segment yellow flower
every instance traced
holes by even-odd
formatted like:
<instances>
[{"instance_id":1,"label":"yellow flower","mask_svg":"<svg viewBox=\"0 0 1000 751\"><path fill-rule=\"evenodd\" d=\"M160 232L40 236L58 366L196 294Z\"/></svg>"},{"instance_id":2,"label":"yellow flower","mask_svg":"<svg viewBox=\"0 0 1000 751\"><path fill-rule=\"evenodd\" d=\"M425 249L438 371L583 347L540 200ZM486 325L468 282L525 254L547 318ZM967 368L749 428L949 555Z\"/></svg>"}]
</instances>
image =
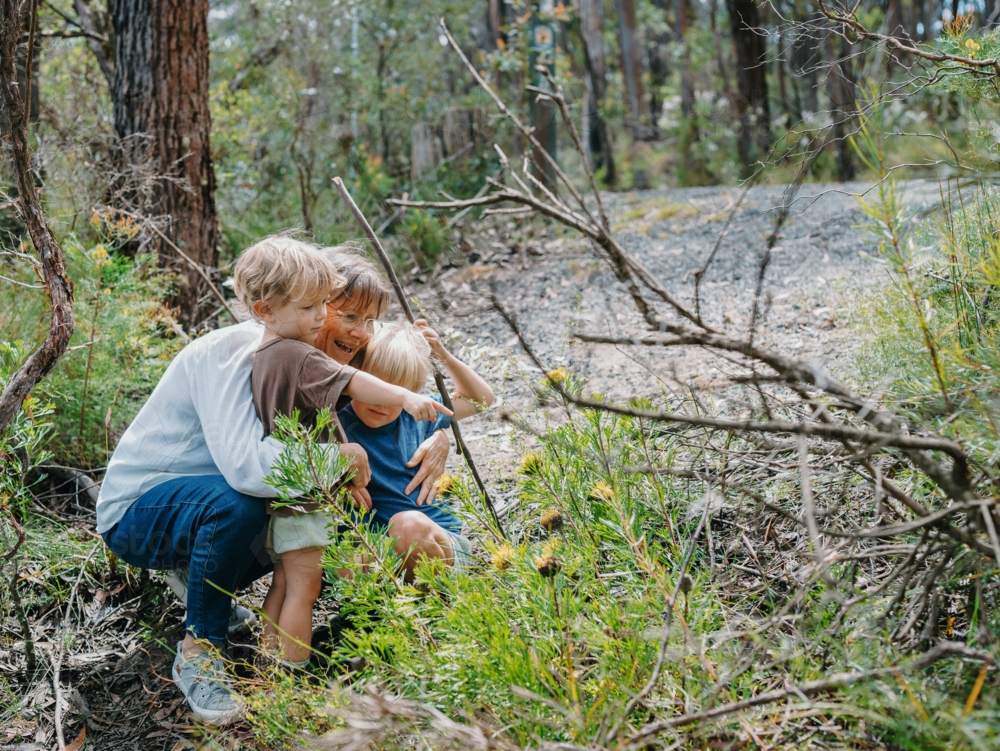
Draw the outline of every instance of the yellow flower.
<instances>
[{"instance_id":1,"label":"yellow flower","mask_svg":"<svg viewBox=\"0 0 1000 751\"><path fill-rule=\"evenodd\" d=\"M614 489L606 482L602 481L598 481L593 486L590 493L591 499L609 501L614 498Z\"/></svg>"},{"instance_id":2,"label":"yellow flower","mask_svg":"<svg viewBox=\"0 0 1000 751\"><path fill-rule=\"evenodd\" d=\"M491 562L494 568L499 571L503 571L510 566L514 552L513 548L505 542L494 550L491 557Z\"/></svg>"},{"instance_id":3,"label":"yellow flower","mask_svg":"<svg viewBox=\"0 0 1000 751\"><path fill-rule=\"evenodd\" d=\"M965 48L967 49L967 53L970 58L975 58L977 52L981 49L981 45L972 39L967 39L965 43Z\"/></svg>"},{"instance_id":4,"label":"yellow flower","mask_svg":"<svg viewBox=\"0 0 1000 751\"><path fill-rule=\"evenodd\" d=\"M433 485L442 496L448 495L452 490L457 477L448 473L444 473Z\"/></svg>"},{"instance_id":5,"label":"yellow flower","mask_svg":"<svg viewBox=\"0 0 1000 751\"><path fill-rule=\"evenodd\" d=\"M549 384L562 383L566 381L569 375L568 371L564 368L561 367L546 373L546 380Z\"/></svg>"},{"instance_id":6,"label":"yellow flower","mask_svg":"<svg viewBox=\"0 0 1000 751\"><path fill-rule=\"evenodd\" d=\"M108 252L106 248L103 244L98 244L90 254L95 263L100 267L106 263L108 258Z\"/></svg>"},{"instance_id":7,"label":"yellow flower","mask_svg":"<svg viewBox=\"0 0 1000 751\"><path fill-rule=\"evenodd\" d=\"M538 452L528 452L522 459L518 473L524 475L528 476L540 473L543 466L543 458Z\"/></svg>"}]
</instances>

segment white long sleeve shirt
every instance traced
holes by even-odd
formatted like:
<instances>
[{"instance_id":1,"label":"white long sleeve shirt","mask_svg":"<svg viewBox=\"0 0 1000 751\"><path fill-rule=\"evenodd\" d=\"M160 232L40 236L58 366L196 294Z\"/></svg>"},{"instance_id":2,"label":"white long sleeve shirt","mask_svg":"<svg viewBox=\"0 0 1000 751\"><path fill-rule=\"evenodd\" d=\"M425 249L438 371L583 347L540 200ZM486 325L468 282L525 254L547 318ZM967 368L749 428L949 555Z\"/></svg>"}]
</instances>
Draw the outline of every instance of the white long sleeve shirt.
<instances>
[{"instance_id":1,"label":"white long sleeve shirt","mask_svg":"<svg viewBox=\"0 0 1000 751\"><path fill-rule=\"evenodd\" d=\"M264 428L255 411L251 391L251 374L255 352L259 346L264 330L260 325L249 322L214 331L186 346L170 364L155 389L121 439L107 468L97 504L97 529L101 534L113 527L140 496L158 484L183 476L222 475L232 488L249 496L275 497L275 489L262 482L282 450L282 443L264 435Z\"/></svg>"}]
</instances>

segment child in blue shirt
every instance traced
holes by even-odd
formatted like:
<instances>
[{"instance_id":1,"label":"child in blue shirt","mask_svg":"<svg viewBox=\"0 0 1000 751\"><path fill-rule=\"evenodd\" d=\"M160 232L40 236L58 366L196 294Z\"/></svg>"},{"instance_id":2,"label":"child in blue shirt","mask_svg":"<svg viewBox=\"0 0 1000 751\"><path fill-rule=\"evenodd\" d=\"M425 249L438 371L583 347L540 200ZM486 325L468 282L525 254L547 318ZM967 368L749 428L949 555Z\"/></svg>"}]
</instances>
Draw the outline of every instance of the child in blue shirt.
<instances>
[{"instance_id":1,"label":"child in blue shirt","mask_svg":"<svg viewBox=\"0 0 1000 751\"><path fill-rule=\"evenodd\" d=\"M418 421L398 407L375 404L354 399L337 414L350 443L359 444L367 451L372 477L367 487L372 501L372 524L386 529L397 542L395 548L404 559L406 579L412 580L415 566L422 557L442 560L453 566L467 566L471 559L469 541L461 535L461 522L439 503L418 504L419 487L407 495L406 488L419 469L406 464L420 443L440 427L448 427L452 419L461 420L493 404L494 395L488 384L470 368L456 358L445 348L438 335L422 320L414 324L377 323L367 347L363 370L388 383L419 393L432 371L430 356L432 351L456 385L456 392L452 395L454 417L439 413L434 421Z\"/></svg>"}]
</instances>

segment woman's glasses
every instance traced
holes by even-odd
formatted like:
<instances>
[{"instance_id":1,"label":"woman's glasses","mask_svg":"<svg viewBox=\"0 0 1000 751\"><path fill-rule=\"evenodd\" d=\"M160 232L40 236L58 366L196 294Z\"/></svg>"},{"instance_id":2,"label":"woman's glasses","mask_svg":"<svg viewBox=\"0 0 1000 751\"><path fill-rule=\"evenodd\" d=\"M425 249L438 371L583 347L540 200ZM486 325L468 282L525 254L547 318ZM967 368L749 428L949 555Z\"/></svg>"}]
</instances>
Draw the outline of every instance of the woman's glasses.
<instances>
[{"instance_id":1,"label":"woman's glasses","mask_svg":"<svg viewBox=\"0 0 1000 751\"><path fill-rule=\"evenodd\" d=\"M349 330L362 327L370 332L372 328L373 319L367 318L351 312L333 311L334 315L339 317L341 324Z\"/></svg>"}]
</instances>

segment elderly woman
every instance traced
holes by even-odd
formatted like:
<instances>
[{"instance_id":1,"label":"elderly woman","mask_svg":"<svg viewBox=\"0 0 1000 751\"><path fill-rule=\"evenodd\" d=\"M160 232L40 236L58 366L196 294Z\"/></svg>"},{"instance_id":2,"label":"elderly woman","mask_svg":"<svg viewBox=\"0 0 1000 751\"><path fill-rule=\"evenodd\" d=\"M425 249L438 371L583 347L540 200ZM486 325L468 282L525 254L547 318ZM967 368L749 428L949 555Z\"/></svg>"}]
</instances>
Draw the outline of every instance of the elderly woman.
<instances>
[{"instance_id":1,"label":"elderly woman","mask_svg":"<svg viewBox=\"0 0 1000 751\"><path fill-rule=\"evenodd\" d=\"M263 482L283 446L265 434L252 402L250 379L254 355L264 330L251 321L211 332L190 344L177 355L119 443L107 469L97 505L97 528L111 551L137 567L184 573L179 588L187 603L186 636L173 667L173 679L187 699L194 715L205 722L223 723L239 717L242 707L227 685L221 660L205 646L225 647L228 636L245 624L251 613L233 605L231 594L272 569L264 545L268 521L263 498L275 496L275 489ZM340 363L360 364L369 335L365 321L383 316L391 296L388 288L370 262L342 249L331 249L345 284L333 294L317 346ZM435 494L434 482L443 474L450 441L440 430L417 449L409 464L421 466L408 492L420 485L420 499L428 502ZM354 497L362 496L371 474L363 448L347 443L340 450L355 461Z\"/></svg>"}]
</instances>

